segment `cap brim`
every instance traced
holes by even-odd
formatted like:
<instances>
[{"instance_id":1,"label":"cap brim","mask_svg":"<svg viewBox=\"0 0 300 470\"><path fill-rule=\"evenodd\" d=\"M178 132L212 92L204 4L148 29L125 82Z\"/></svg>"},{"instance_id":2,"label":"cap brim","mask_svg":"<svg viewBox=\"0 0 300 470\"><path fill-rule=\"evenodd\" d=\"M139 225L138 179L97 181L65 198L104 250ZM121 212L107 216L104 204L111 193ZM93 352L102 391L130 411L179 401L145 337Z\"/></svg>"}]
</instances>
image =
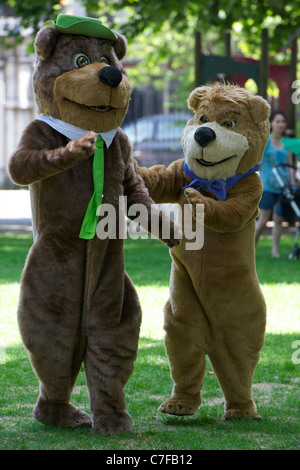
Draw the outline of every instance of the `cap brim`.
<instances>
[{"instance_id":1,"label":"cap brim","mask_svg":"<svg viewBox=\"0 0 300 470\"><path fill-rule=\"evenodd\" d=\"M90 21L88 20L83 20L75 21L71 24L66 26L60 25L55 21L50 20L45 22L43 26L51 26L61 33L66 34L75 34L98 38L109 39L117 39L117 36L109 29L104 26L99 22Z\"/></svg>"}]
</instances>

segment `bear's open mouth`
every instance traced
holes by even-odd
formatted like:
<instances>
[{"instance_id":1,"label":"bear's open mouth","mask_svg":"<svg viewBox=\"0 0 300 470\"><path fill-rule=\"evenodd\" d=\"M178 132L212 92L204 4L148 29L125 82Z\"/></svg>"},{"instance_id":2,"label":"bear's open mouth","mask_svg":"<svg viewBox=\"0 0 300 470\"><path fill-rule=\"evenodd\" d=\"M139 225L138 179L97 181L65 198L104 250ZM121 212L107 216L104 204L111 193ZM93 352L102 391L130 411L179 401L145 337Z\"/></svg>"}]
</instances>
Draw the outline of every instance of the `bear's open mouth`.
<instances>
[{"instance_id":1,"label":"bear's open mouth","mask_svg":"<svg viewBox=\"0 0 300 470\"><path fill-rule=\"evenodd\" d=\"M65 99L65 100L78 105L83 106L94 111L102 113L108 112L116 108L114 108L111 106L102 105L100 106L89 106L82 103L80 103L70 100L66 98Z\"/></svg>"},{"instance_id":2,"label":"bear's open mouth","mask_svg":"<svg viewBox=\"0 0 300 470\"><path fill-rule=\"evenodd\" d=\"M236 155L237 154L233 155L217 162L210 162L203 159L196 159L198 163L204 166L214 166L218 164L222 163L236 156Z\"/></svg>"},{"instance_id":3,"label":"bear's open mouth","mask_svg":"<svg viewBox=\"0 0 300 470\"><path fill-rule=\"evenodd\" d=\"M113 107L111 106L86 106L85 104L86 107L95 111L98 112L104 113L109 111L113 109Z\"/></svg>"}]
</instances>

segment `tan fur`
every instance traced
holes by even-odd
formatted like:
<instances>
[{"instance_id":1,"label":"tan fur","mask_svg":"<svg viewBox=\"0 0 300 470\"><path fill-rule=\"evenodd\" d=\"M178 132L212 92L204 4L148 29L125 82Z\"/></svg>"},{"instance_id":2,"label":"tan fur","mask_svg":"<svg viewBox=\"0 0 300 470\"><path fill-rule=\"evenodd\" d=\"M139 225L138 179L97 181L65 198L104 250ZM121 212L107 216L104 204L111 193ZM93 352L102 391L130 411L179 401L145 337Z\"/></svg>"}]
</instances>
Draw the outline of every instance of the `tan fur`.
<instances>
[{"instance_id":1,"label":"tan fur","mask_svg":"<svg viewBox=\"0 0 300 470\"><path fill-rule=\"evenodd\" d=\"M259 419L251 391L253 375L264 342L265 320L265 304L256 274L254 241L255 219L258 214L258 205L262 192L262 184L256 172L244 178L231 188L225 201L218 200L211 193L181 188L191 181L183 170L183 160L174 161L167 169L161 165L137 169L145 181L151 196L157 202L178 202L182 208L188 203L196 217L196 204L204 204L204 244L202 249L195 251L185 249L187 241L184 237L180 245L171 249L172 263L170 286L170 298L165 307L165 344L174 385L172 397L160 406L160 412L180 415L193 414L201 403L201 391L205 375L205 355L209 356L225 397L225 418L244 417ZM182 138L186 161L193 165L193 170L199 176L209 180L226 175L226 179L236 173L244 173L261 160L268 139L269 127L268 120L269 106L261 97L255 97L245 90L234 86L216 85L198 88L191 93L188 104L196 113L187 124ZM212 167L202 167L196 160L192 128L204 125L217 129L217 138L202 149L198 144L199 159L204 149L204 155L210 155L209 161L219 161L223 160L222 138L231 133L231 144L240 155L237 164L232 159ZM235 119L237 125L227 131L225 121ZM210 152L209 146L218 148L218 153ZM203 115L207 116L207 125L200 120Z\"/></svg>"},{"instance_id":2,"label":"tan fur","mask_svg":"<svg viewBox=\"0 0 300 470\"><path fill-rule=\"evenodd\" d=\"M80 138L72 142L40 120L35 120L26 128L10 163L10 175L17 184L30 186L34 232L34 243L28 256L22 278L18 317L22 339L30 354L31 361L40 383L40 394L34 410L34 417L43 423L68 427L92 426L93 430L109 434L131 430L132 420L125 408L124 387L132 372L137 351L141 314L140 304L134 287L124 269L123 239L100 240L97 236L88 241L78 237L87 206L94 190L92 168L96 137L95 132L104 132L118 127L125 116L130 96L130 84L120 61L126 49L126 41L121 35L113 42L80 36L60 35L50 27L45 27L38 34L35 42L37 58L34 74L34 91L40 112L90 131ZM152 202L141 178L135 171L131 155L131 146L126 136L119 128L111 146L104 149L104 202L116 207L116 226L119 226L119 196L127 196L128 209L135 202L147 206L150 221ZM84 361L92 417L69 404L71 393L81 366ZM108 56L112 65L122 71L122 81L117 87L111 88L100 83L97 72L106 65L99 61L102 56ZM74 69L74 56L77 52L90 56L91 64L81 69ZM86 105L115 107L110 111L102 113L89 109Z\"/></svg>"}]
</instances>

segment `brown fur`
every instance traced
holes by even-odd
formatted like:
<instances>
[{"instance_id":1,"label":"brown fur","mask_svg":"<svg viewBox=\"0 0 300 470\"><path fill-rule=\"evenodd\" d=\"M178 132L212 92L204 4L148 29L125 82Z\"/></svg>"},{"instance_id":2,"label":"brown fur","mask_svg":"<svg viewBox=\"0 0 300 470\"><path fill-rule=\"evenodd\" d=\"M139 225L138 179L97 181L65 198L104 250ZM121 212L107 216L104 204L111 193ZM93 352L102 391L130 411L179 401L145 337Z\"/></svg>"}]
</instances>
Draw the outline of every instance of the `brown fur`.
<instances>
[{"instance_id":1,"label":"brown fur","mask_svg":"<svg viewBox=\"0 0 300 470\"><path fill-rule=\"evenodd\" d=\"M124 269L123 240L100 240L97 236L88 241L79 238L80 229L88 203L94 191L92 172L93 156L95 149L96 132L104 132L120 125L126 113L130 95L129 80L119 60L125 53L127 41L119 34L117 41L107 41L79 36L60 35L50 27L45 27L38 33L35 44L37 59L34 75L34 89L39 111L90 131L76 141L70 141L43 122L35 120L26 128L10 163L10 173L13 180L19 185L30 185L34 234L34 243L28 256L22 278L18 315L19 326L23 342L30 353L31 362L40 382L40 394L34 410L34 417L42 422L58 426L92 426L93 430L109 434L131 430L132 420L125 408L124 387L132 372L137 351L141 314L140 304L135 289ZM112 204L118 210L119 196L127 196L128 207L137 202L146 205L150 219L151 200L141 178L135 171L131 155L131 147L125 134L119 128L111 146L104 150L104 192L103 202ZM69 404L71 393L83 361L88 385L92 417ZM113 66L121 70L123 79L115 89L100 83L97 72L106 64L99 62L101 56L107 56ZM90 57L92 63L81 69L74 69L74 53L84 53ZM90 109L85 106L114 106L110 112L101 113ZM117 226L119 214L117 210Z\"/></svg>"},{"instance_id":2,"label":"brown fur","mask_svg":"<svg viewBox=\"0 0 300 470\"><path fill-rule=\"evenodd\" d=\"M183 209L188 202L194 213L197 204L204 204L204 244L202 249L195 251L187 250L184 236L180 245L171 249L172 263L170 286L170 298L165 307L165 344L174 385L172 397L160 406L160 412L180 415L193 414L202 402L200 392L203 385L205 373L205 354L209 356L225 397L225 418L244 417L259 418L251 391L253 375L264 340L265 320L265 304L256 274L254 241L255 219L258 214L258 205L262 192L262 185L258 175L253 173L231 188L225 201L218 200L209 192L201 193L192 188L181 189L191 181L183 170L183 160L174 161L167 169L161 165L137 169L145 181L151 196L157 202L178 202ZM233 86L215 85L196 89L192 92L188 102L195 113L192 119L187 123L182 139L186 159L198 176L210 179L246 172L261 160L269 132L268 116L269 106L261 97L255 97L243 89ZM201 125L204 114L211 126L215 126L228 138L231 145L234 140L244 143L243 135L247 139L249 146L239 161L236 157L215 166L203 167L190 156L191 149L198 148L199 159L201 155L200 146L194 142L194 129ZM225 132L222 127L228 119L236 119L236 127ZM223 159L212 152L211 159L218 162ZM211 145L217 145L217 139L204 148L204 156ZM222 139L219 146L222 153Z\"/></svg>"},{"instance_id":3,"label":"brown fur","mask_svg":"<svg viewBox=\"0 0 300 470\"><path fill-rule=\"evenodd\" d=\"M52 27L45 27L39 32L35 42L37 57L33 78L35 97L39 111L84 129L91 129L96 132L105 132L121 125L129 105L130 93L130 84L126 73L119 59L125 55L126 47L126 41L124 37L118 34L118 40L112 41L57 33ZM115 88L107 87L98 80L98 72L107 64L99 63L101 56L108 56L111 65L122 71L123 79L119 86ZM79 69L74 69L74 56L77 52L85 54L91 59L91 65ZM109 106L113 106L113 110L105 114L105 119L100 119L98 113L85 107L88 106Z\"/></svg>"}]
</instances>

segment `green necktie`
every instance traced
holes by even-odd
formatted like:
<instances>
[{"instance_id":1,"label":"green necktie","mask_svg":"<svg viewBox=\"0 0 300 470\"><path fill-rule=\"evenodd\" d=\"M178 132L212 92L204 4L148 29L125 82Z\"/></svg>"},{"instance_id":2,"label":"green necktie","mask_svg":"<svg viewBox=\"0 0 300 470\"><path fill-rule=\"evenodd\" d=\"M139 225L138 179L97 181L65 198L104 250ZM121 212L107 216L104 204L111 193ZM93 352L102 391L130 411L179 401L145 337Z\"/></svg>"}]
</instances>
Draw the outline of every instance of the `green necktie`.
<instances>
[{"instance_id":1,"label":"green necktie","mask_svg":"<svg viewBox=\"0 0 300 470\"><path fill-rule=\"evenodd\" d=\"M97 208L101 205L102 201L104 178L104 152L103 148L104 144L103 138L99 134L96 143L96 150L94 154L93 167L93 172L94 192L92 197L89 202L82 225L79 237L85 239L93 239L96 233L97 223L98 218L96 214Z\"/></svg>"}]
</instances>

